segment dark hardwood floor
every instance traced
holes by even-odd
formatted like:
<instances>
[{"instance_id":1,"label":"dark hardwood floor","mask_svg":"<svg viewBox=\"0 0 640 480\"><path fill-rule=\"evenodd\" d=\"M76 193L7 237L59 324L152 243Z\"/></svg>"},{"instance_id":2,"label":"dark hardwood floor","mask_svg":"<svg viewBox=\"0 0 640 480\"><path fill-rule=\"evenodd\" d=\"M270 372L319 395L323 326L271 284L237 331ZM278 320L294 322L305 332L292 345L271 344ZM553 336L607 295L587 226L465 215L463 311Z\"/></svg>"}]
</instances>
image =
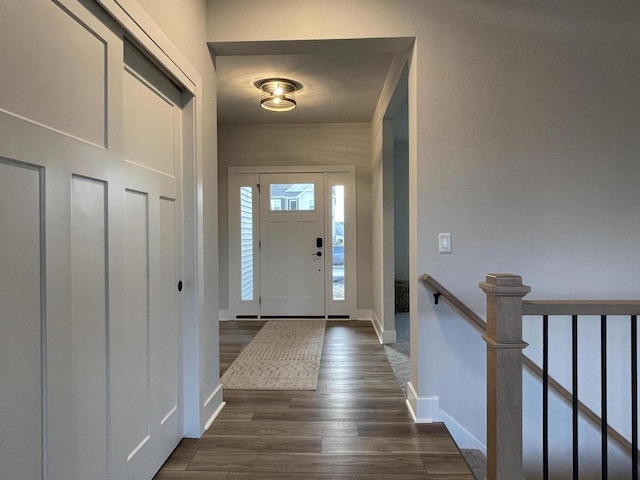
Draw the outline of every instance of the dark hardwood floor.
<instances>
[{"instance_id":1,"label":"dark hardwood floor","mask_svg":"<svg viewBox=\"0 0 640 480\"><path fill-rule=\"evenodd\" d=\"M264 391L224 390L226 406L202 439L184 439L155 478L161 480L287 480L299 479L320 480L366 479L373 480L473 480L473 476L444 424L415 425L408 414L403 394L374 331L368 322L350 321L330 322L327 326L317 391ZM220 323L221 375L266 322L260 321L230 321Z\"/></svg>"}]
</instances>

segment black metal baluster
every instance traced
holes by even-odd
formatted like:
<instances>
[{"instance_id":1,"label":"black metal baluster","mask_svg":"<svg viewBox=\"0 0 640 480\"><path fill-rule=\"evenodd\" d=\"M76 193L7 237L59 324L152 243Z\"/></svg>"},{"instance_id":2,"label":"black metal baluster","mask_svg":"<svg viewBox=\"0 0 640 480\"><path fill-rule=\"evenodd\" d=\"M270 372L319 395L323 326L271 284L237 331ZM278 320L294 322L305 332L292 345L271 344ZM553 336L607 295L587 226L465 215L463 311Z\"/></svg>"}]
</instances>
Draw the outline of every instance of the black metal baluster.
<instances>
[{"instance_id":1,"label":"black metal baluster","mask_svg":"<svg viewBox=\"0 0 640 480\"><path fill-rule=\"evenodd\" d=\"M548 480L549 476L548 443L548 359L549 355L548 348L548 315L543 315L543 397L542 401L543 417L543 479Z\"/></svg>"},{"instance_id":2,"label":"black metal baluster","mask_svg":"<svg viewBox=\"0 0 640 480\"><path fill-rule=\"evenodd\" d=\"M573 425L573 480L579 480L578 467L579 467L578 456L579 449L578 436L578 361L578 316L573 314L572 319L572 390L572 403Z\"/></svg>"},{"instance_id":3,"label":"black metal baluster","mask_svg":"<svg viewBox=\"0 0 640 480\"><path fill-rule=\"evenodd\" d=\"M631 392L632 422L632 480L638 480L638 394L638 389L637 384L638 378L637 361L638 363L637 336L637 316L632 314L631 319Z\"/></svg>"},{"instance_id":4,"label":"black metal baluster","mask_svg":"<svg viewBox=\"0 0 640 480\"><path fill-rule=\"evenodd\" d=\"M606 480L608 477L608 430L607 407L607 316L602 314L601 319L601 415L602 467L601 479Z\"/></svg>"}]
</instances>

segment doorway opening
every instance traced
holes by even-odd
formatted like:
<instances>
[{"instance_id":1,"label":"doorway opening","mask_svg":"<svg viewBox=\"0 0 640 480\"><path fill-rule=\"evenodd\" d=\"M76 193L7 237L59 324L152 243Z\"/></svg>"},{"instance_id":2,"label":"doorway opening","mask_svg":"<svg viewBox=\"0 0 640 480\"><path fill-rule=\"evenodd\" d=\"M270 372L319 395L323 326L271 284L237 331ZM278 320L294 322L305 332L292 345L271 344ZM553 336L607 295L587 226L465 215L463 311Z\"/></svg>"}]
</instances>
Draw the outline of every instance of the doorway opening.
<instances>
[{"instance_id":1,"label":"doorway opening","mask_svg":"<svg viewBox=\"0 0 640 480\"><path fill-rule=\"evenodd\" d=\"M394 306L394 318L395 342L384 346L385 350L403 391L407 396L407 385L410 380L410 310L409 287L410 283L409 236L409 131L408 96L408 66L405 66L385 116L385 138L388 143L383 160L386 164L385 171L392 172L392 192L384 200L393 203L393 219L388 222L393 224L393 262L392 266L393 274L385 276L385 281L393 281L393 287L384 290L392 293L393 297L384 299Z\"/></svg>"}]
</instances>

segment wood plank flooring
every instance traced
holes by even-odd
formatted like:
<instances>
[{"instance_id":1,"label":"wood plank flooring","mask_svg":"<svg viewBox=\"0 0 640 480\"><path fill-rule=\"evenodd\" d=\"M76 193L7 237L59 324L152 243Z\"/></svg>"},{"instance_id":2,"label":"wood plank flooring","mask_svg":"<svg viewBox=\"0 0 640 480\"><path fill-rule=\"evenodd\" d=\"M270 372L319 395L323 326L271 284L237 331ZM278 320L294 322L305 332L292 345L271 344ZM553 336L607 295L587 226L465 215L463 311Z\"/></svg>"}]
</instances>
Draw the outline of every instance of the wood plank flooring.
<instances>
[{"instance_id":1,"label":"wood plank flooring","mask_svg":"<svg viewBox=\"0 0 640 480\"><path fill-rule=\"evenodd\" d=\"M225 390L226 407L201 439L184 439L156 476L155 480L289 480L295 479L326 480L366 479L371 480L474 480L473 476L444 424L415 425L408 414L403 394L374 331L369 323L356 321L329 321L327 327L317 391L265 391ZM260 321L231 321L220 323L221 376L266 322Z\"/></svg>"}]
</instances>

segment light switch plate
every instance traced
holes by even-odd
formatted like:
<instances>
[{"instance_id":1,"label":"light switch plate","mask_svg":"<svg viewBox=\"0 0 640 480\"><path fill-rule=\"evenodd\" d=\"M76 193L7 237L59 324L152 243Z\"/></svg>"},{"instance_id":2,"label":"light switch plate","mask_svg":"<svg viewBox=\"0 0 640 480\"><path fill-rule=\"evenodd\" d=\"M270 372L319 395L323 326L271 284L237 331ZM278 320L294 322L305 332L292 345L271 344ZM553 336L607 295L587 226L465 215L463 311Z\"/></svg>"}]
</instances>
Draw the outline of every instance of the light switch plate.
<instances>
[{"instance_id":1,"label":"light switch plate","mask_svg":"<svg viewBox=\"0 0 640 480\"><path fill-rule=\"evenodd\" d=\"M451 240L451 234L449 233L440 233L439 236L439 253L451 253L452 251Z\"/></svg>"}]
</instances>

